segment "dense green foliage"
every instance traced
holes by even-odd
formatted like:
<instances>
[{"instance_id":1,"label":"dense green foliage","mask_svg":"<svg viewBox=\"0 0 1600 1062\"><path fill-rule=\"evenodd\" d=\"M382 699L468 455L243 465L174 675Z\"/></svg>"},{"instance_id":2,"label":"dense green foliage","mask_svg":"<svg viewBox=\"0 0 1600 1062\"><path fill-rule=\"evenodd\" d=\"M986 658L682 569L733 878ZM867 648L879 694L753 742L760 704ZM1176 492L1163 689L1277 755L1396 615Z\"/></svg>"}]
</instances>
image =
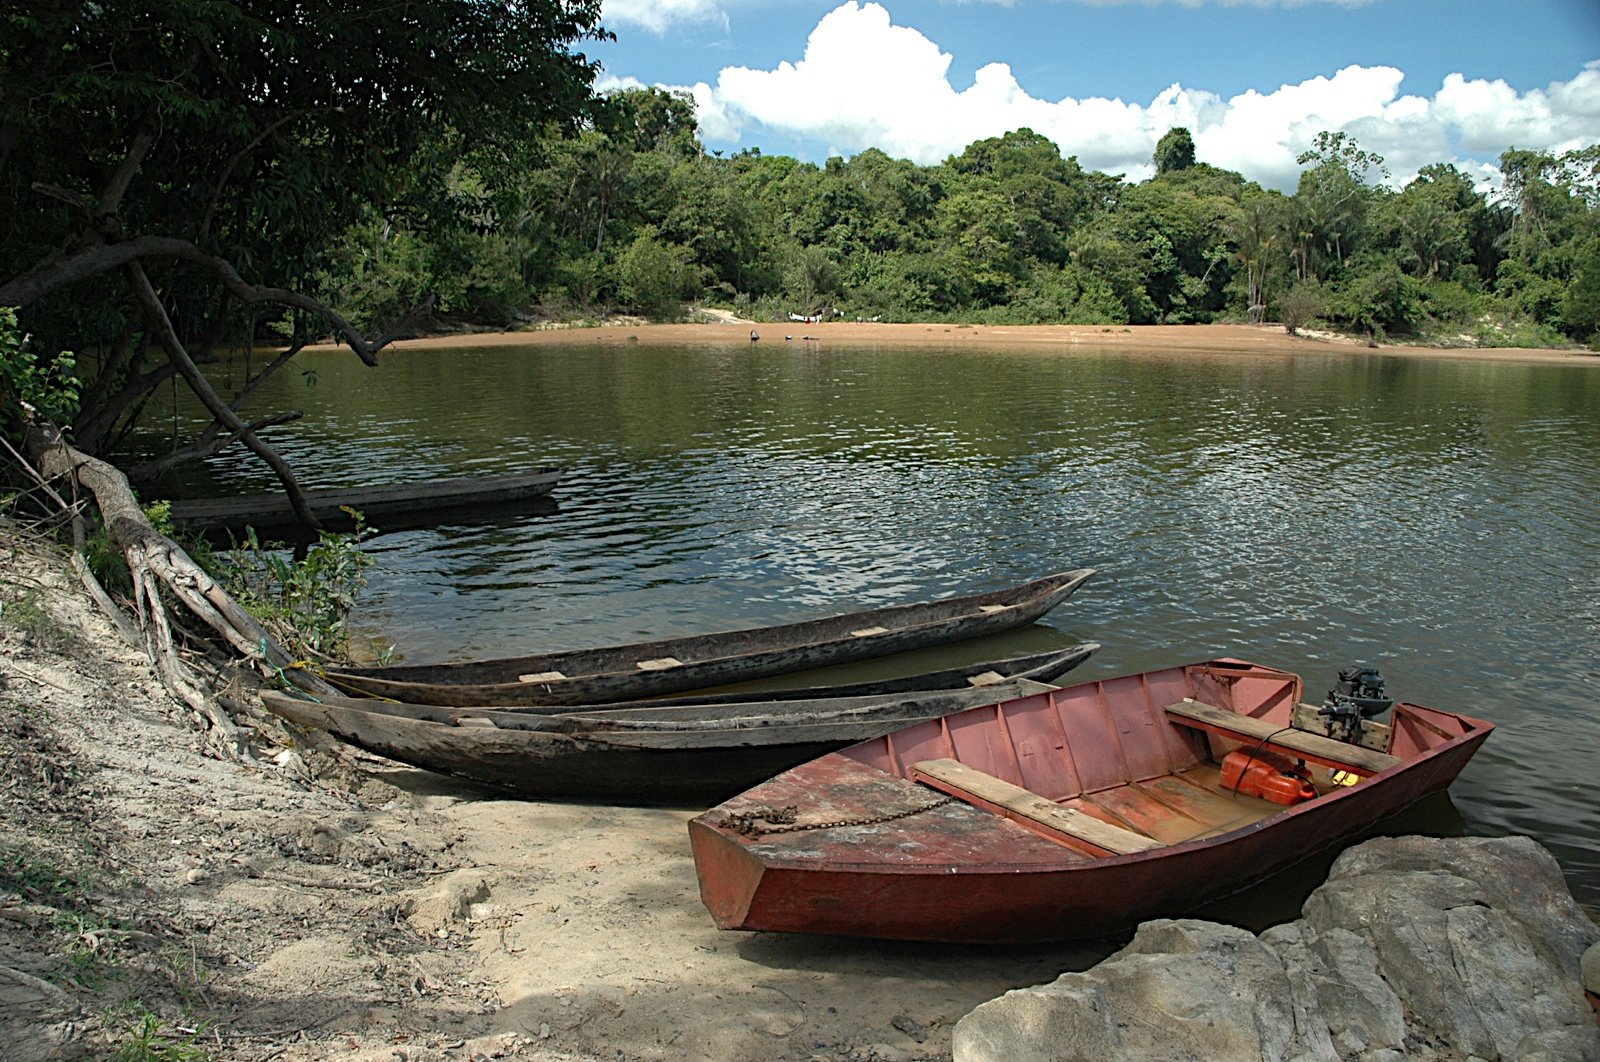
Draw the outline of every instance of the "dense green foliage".
<instances>
[{"instance_id":1,"label":"dense green foliage","mask_svg":"<svg viewBox=\"0 0 1600 1062\"><path fill-rule=\"evenodd\" d=\"M330 277L326 297L371 322L391 317L421 291L437 291L446 316L501 327L525 315L582 316L618 310L671 321L695 301L727 307L762 320L828 313L863 319L1013 323L1175 323L1266 318L1296 329L1316 322L1374 337L1416 335L1452 343L1540 344L1591 340L1600 326L1600 223L1596 148L1557 156L1507 151L1505 194L1491 198L1453 165L1431 165L1399 190L1386 186L1383 160L1343 133L1323 133L1303 157L1300 186L1288 196L1197 160L1189 131L1176 127L1156 145L1154 178L1136 183L1085 169L1027 128L975 143L938 166L920 166L873 150L818 166L751 150L723 159L700 149L690 100L655 90L629 90L608 98L607 109L575 137L548 143L544 166L495 182L464 168L455 218L446 230L388 229L377 242L377 217L351 230L346 243L371 250L363 268ZM387 256L386 282L372 283L369 268ZM466 254L456 267L445 267L448 247Z\"/></svg>"},{"instance_id":2,"label":"dense green foliage","mask_svg":"<svg viewBox=\"0 0 1600 1062\"><path fill-rule=\"evenodd\" d=\"M75 358L69 351L42 356L32 349L31 338L19 333L14 308L0 306L0 433L20 443L20 432L15 428L26 407L54 420L68 420L79 408L79 382L75 372Z\"/></svg>"},{"instance_id":3,"label":"dense green foliage","mask_svg":"<svg viewBox=\"0 0 1600 1062\"><path fill-rule=\"evenodd\" d=\"M1505 189L1491 198L1453 165L1430 165L1402 188L1388 187L1383 161L1343 132L1319 135L1292 195L1268 189L1198 159L1190 131L1174 127L1155 145L1153 178L1139 183L1086 169L1028 128L976 142L937 165L922 166L872 150L819 166L752 150L727 157L703 151L689 97L645 88L592 97L593 64L572 47L598 36L599 0L350 5L332 0L269 0L244 6L187 0L16 7L0 19L0 305L15 303L33 345L11 344L5 383L76 400L55 409L87 452L114 452L155 388L179 374L207 400L196 362L217 344L341 337L369 358L363 337L414 325L421 310L438 322L502 327L539 316L578 318L619 311L670 321L698 302L766 319L819 315L914 321L1139 323L1274 319L1294 329L1318 322L1373 336L1419 335L1469 343L1592 341L1600 330L1600 147L1554 155L1511 149L1501 158ZM225 432L254 437L229 415L248 401L258 363L247 361L246 379L221 381L233 394L207 401ZM38 358L72 349L76 362Z\"/></svg>"},{"instance_id":4,"label":"dense green foliage","mask_svg":"<svg viewBox=\"0 0 1600 1062\"><path fill-rule=\"evenodd\" d=\"M366 582L366 571L375 560L361 549L362 540L371 534L357 511L346 509L357 520L354 533L320 532L318 540L301 555L289 556L281 545L261 542L252 528L215 568L219 580L234 599L256 616L289 652L303 659L344 658L348 652L348 616Z\"/></svg>"},{"instance_id":5,"label":"dense green foliage","mask_svg":"<svg viewBox=\"0 0 1600 1062\"><path fill-rule=\"evenodd\" d=\"M0 21L0 305L16 306L39 351L74 350L84 401L71 427L77 445L91 453L112 449L153 389L178 373L195 386L179 344L200 362L214 346L271 323L285 336L328 334L329 318L303 295L338 286L383 288L397 305L408 295L452 296L441 277L467 291L475 314L503 297L521 299L527 279L490 255L507 252L509 227L487 224L493 192L546 164L535 154L588 113L595 66L571 46L598 35L599 0L530 0L510 5L467 0L355 5L336 0L257 0L249 4L188 0L104 0L91 4L7 5Z\"/></svg>"}]
</instances>

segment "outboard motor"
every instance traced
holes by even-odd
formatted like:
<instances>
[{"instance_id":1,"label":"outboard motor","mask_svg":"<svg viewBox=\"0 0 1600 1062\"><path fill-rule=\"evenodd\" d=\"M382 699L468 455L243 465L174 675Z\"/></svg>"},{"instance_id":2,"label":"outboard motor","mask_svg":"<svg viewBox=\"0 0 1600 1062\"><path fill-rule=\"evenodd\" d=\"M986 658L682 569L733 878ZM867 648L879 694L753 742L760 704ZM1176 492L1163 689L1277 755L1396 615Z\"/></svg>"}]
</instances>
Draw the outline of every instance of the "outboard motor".
<instances>
[{"instance_id":1,"label":"outboard motor","mask_svg":"<svg viewBox=\"0 0 1600 1062\"><path fill-rule=\"evenodd\" d=\"M1359 743L1364 722L1392 708L1393 700L1386 695L1384 681L1376 669L1357 665L1341 669L1336 683L1318 713L1325 723L1329 736L1348 743Z\"/></svg>"}]
</instances>

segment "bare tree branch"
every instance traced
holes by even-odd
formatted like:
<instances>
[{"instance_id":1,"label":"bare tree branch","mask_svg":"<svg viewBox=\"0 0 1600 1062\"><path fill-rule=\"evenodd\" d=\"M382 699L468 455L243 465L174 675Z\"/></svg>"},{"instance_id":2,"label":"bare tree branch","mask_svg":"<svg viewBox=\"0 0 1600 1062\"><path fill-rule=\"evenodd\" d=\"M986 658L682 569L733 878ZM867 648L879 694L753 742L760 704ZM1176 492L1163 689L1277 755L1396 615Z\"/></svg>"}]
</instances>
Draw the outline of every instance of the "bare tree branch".
<instances>
[{"instance_id":1,"label":"bare tree branch","mask_svg":"<svg viewBox=\"0 0 1600 1062\"><path fill-rule=\"evenodd\" d=\"M207 721L209 742L220 754L235 760L251 760L247 742L210 692L204 688L178 655L169 616L160 601L159 585L147 557L142 560L138 555L142 547L136 544L128 553L137 599L144 603L146 648L164 685L172 695Z\"/></svg>"},{"instance_id":2,"label":"bare tree branch","mask_svg":"<svg viewBox=\"0 0 1600 1062\"><path fill-rule=\"evenodd\" d=\"M131 467L127 471L130 480L137 482L150 480L181 464L213 455L232 444L240 436L233 432L223 434L224 424L214 419L192 443L163 457ZM229 404L237 412L263 383L285 365L304 348L305 342L293 343L258 373L248 379L244 387L235 393ZM266 428L300 419L304 414L299 411L286 411L251 422L248 426L251 432L257 433Z\"/></svg>"},{"instance_id":3,"label":"bare tree branch","mask_svg":"<svg viewBox=\"0 0 1600 1062\"><path fill-rule=\"evenodd\" d=\"M97 212L101 219L109 223L116 218L122 199L155 139L154 134L147 129L141 129L135 136L122 162L102 193ZM120 221L116 221L116 227L120 229Z\"/></svg>"},{"instance_id":4,"label":"bare tree branch","mask_svg":"<svg viewBox=\"0 0 1600 1062\"><path fill-rule=\"evenodd\" d=\"M298 519L308 527L318 530L321 526L311 511L292 469L272 448L260 440L212 387L189 355L173 327L164 307L139 262L135 260L127 264L126 270L146 317L158 340L185 380L216 420L236 434L250 450L262 458L278 475Z\"/></svg>"},{"instance_id":5,"label":"bare tree branch","mask_svg":"<svg viewBox=\"0 0 1600 1062\"><path fill-rule=\"evenodd\" d=\"M212 272L235 296L248 303L271 303L301 309L325 319L367 365L377 365L376 352L393 339L371 344L341 315L314 298L288 289L251 285L242 279L229 261L207 252L191 242L174 237L142 236L114 243L91 245L48 260L0 286L0 305L25 306L55 289L150 258L173 258L192 263ZM76 205L87 207L79 196Z\"/></svg>"},{"instance_id":6,"label":"bare tree branch","mask_svg":"<svg viewBox=\"0 0 1600 1062\"><path fill-rule=\"evenodd\" d=\"M33 191L48 198L54 199L68 206L81 213L87 218L93 218L93 204L89 199L81 194L56 185L43 183L36 183L31 186Z\"/></svg>"},{"instance_id":7,"label":"bare tree branch","mask_svg":"<svg viewBox=\"0 0 1600 1062\"><path fill-rule=\"evenodd\" d=\"M259 373L247 380L244 386L235 395L232 403L236 409L241 407L267 379L284 366L304 348L305 341L297 341L280 353Z\"/></svg>"},{"instance_id":8,"label":"bare tree branch","mask_svg":"<svg viewBox=\"0 0 1600 1062\"><path fill-rule=\"evenodd\" d=\"M20 136L20 125L14 121L0 125L0 173L4 172L10 156Z\"/></svg>"},{"instance_id":9,"label":"bare tree branch","mask_svg":"<svg viewBox=\"0 0 1600 1062\"><path fill-rule=\"evenodd\" d=\"M133 400L126 387L139 377L134 367L139 348L134 341L134 323L130 318L117 340L99 360L99 368L81 395L80 409L94 412L74 418L73 433L80 447L95 452L99 440L118 416ZM124 385L114 400L108 403L111 388L121 378ZM84 366L80 360L80 373Z\"/></svg>"},{"instance_id":10,"label":"bare tree branch","mask_svg":"<svg viewBox=\"0 0 1600 1062\"><path fill-rule=\"evenodd\" d=\"M92 407L94 412L73 422L74 440L85 450L104 452L102 441L110 435L118 420L129 409L140 405L155 388L178 373L177 365L167 360L146 373L133 373L115 395L100 400Z\"/></svg>"},{"instance_id":11,"label":"bare tree branch","mask_svg":"<svg viewBox=\"0 0 1600 1062\"><path fill-rule=\"evenodd\" d=\"M220 426L213 421L196 441L163 457L135 465L126 470L127 477L135 483L151 481L180 465L214 455L232 445L240 436L235 433L222 434ZM290 410L254 421L247 426L251 433L257 433L266 428L300 419L304 414L300 411Z\"/></svg>"},{"instance_id":12,"label":"bare tree branch","mask_svg":"<svg viewBox=\"0 0 1600 1062\"><path fill-rule=\"evenodd\" d=\"M136 580L135 606L145 635L147 652L166 654L157 662L163 681L172 681L175 695L226 733L226 716L217 713L214 698L210 699L171 648L171 629L160 594L154 592L155 582L139 583L140 576L158 580L220 636L267 675L287 678L311 693L332 693L334 689L297 665L274 637L191 559L181 547L152 528L123 476L116 468L67 445L53 426L35 422L27 424L27 447L45 477L79 483L95 497L107 534L128 558Z\"/></svg>"}]
</instances>

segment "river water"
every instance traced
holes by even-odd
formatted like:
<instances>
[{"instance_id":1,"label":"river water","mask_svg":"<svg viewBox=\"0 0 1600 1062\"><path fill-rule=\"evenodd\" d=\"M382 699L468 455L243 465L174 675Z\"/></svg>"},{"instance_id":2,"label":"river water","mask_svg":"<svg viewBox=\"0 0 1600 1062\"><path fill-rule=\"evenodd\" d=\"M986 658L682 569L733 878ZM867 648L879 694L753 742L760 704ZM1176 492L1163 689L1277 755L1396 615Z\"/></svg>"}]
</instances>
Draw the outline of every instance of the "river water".
<instances>
[{"instance_id":1,"label":"river water","mask_svg":"<svg viewBox=\"0 0 1600 1062\"><path fill-rule=\"evenodd\" d=\"M1041 624L1013 635L835 672L852 677L951 664L1093 639L1105 648L1074 675L1085 678L1229 655L1298 671L1317 700L1344 664L1377 665L1394 696L1489 719L1499 728L1443 801L1429 804L1410 828L1532 835L1556 854L1581 902L1600 907L1600 707L1600 370L1371 355L1186 355L831 346L765 342L732 348L606 344L390 353L375 371L346 354L308 354L275 384L251 412L303 408L307 417L269 435L311 487L563 466L555 511L378 536L369 546L378 562L354 618L357 639L415 663L578 647L779 622L1008 585L1067 568L1096 567L1101 573ZM189 489L230 494L273 488L265 467L236 451L212 461Z\"/></svg>"}]
</instances>

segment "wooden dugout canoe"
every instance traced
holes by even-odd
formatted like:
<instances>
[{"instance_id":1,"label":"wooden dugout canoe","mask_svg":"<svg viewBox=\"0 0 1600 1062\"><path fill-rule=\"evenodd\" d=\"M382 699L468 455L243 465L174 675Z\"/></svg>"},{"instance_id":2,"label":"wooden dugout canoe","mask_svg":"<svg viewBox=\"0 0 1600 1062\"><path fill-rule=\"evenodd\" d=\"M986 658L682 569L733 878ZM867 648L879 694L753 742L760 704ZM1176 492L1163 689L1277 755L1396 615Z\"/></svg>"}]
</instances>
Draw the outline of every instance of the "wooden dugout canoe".
<instances>
[{"instance_id":1,"label":"wooden dugout canoe","mask_svg":"<svg viewBox=\"0 0 1600 1062\"><path fill-rule=\"evenodd\" d=\"M821 753L923 719L1051 687L1029 680L1014 679L983 686L902 694L717 705L618 709L605 713L558 715L407 704L346 698L320 702L264 691L263 703L271 712L300 725L321 729L350 744L403 763L541 798L596 799L626 803L712 802Z\"/></svg>"},{"instance_id":2,"label":"wooden dugout canoe","mask_svg":"<svg viewBox=\"0 0 1600 1062\"><path fill-rule=\"evenodd\" d=\"M446 479L365 488L353 487L310 490L303 493L314 516L327 530L350 531L355 526L345 507L359 511L366 522L381 530L385 520L403 520L412 525L430 517L489 507L502 508L520 502L546 498L561 477L561 469L545 468L533 471ZM171 513L175 526L212 532L239 532L251 526L260 534L294 532L302 526L284 493L171 501Z\"/></svg>"},{"instance_id":3,"label":"wooden dugout canoe","mask_svg":"<svg viewBox=\"0 0 1600 1062\"><path fill-rule=\"evenodd\" d=\"M1120 932L1152 917L1175 916L1255 882L1312 852L1341 842L1430 793L1447 787L1494 728L1486 721L1412 704L1396 704L1380 752L1309 732L1301 681L1293 673L1224 659L1068 687L919 723L800 765L694 819L689 826L703 900L719 927L955 942L1039 941L1089 938ZM1275 751L1308 764L1316 796L1290 807L1228 791L1218 764L1234 749ZM1361 779L1351 786L1334 781L1335 769Z\"/></svg>"},{"instance_id":4,"label":"wooden dugout canoe","mask_svg":"<svg viewBox=\"0 0 1600 1062\"><path fill-rule=\"evenodd\" d=\"M346 692L407 702L456 706L581 705L661 696L878 657L1008 631L1033 622L1067 598L1095 572L1081 569L1047 577L1006 590L859 612L797 623L667 639L604 648L567 651L467 663L373 667L329 667L323 677Z\"/></svg>"},{"instance_id":5,"label":"wooden dugout canoe","mask_svg":"<svg viewBox=\"0 0 1600 1062\"><path fill-rule=\"evenodd\" d=\"M607 704L502 706L496 710L524 714L599 719L641 718L692 721L728 716L803 712L808 704L847 698L876 698L884 701L899 695L930 691L958 690L1023 679L1047 685L1088 659L1102 647L1092 642L1043 652L910 675L835 685L717 693L699 692L680 696L643 699ZM423 718L446 721L481 712L482 708L382 702L369 698L318 695L317 701L372 711L379 702L401 706Z\"/></svg>"}]
</instances>

